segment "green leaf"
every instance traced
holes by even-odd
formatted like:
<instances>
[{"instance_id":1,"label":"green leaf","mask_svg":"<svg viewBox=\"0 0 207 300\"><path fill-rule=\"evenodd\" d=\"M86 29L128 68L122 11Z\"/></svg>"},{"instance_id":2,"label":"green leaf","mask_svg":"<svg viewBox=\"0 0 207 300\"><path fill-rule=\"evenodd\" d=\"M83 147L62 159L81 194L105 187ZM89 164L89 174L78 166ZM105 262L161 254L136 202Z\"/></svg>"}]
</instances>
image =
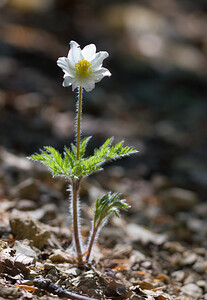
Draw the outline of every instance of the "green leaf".
<instances>
[{"instance_id":1,"label":"green leaf","mask_svg":"<svg viewBox=\"0 0 207 300\"><path fill-rule=\"evenodd\" d=\"M80 158L81 159L77 160L77 147L73 144L71 144L71 148L64 147L64 151L63 156L56 150L52 147L48 146L44 147L44 150L40 150L40 154L36 153L29 158L38 161L39 161L48 167L51 172L54 176L60 175L64 175L71 178L80 178L84 176L87 176L95 172L99 171L103 169L103 164L108 161L114 159L121 158L127 155L132 154L138 152L132 148L127 146L123 147L123 141L111 146L114 137L107 139L103 145L98 149L94 150L94 155L84 158L85 153L87 145L91 137L87 137L81 140L80 149Z\"/></svg>"},{"instance_id":2,"label":"green leaf","mask_svg":"<svg viewBox=\"0 0 207 300\"><path fill-rule=\"evenodd\" d=\"M90 136L88 137L87 137L81 140L80 143L80 158L83 158L85 154L87 145L89 141L91 138L91 136ZM72 150L74 155L77 156L77 146L75 146L72 142L71 147Z\"/></svg>"},{"instance_id":3,"label":"green leaf","mask_svg":"<svg viewBox=\"0 0 207 300\"><path fill-rule=\"evenodd\" d=\"M137 153L138 151L131 147L127 146L123 147L124 140L120 142L111 147L107 154L106 160L107 159L118 159L128 155Z\"/></svg>"},{"instance_id":4,"label":"green leaf","mask_svg":"<svg viewBox=\"0 0 207 300\"><path fill-rule=\"evenodd\" d=\"M87 145L90 140L92 137L93 136L88 136L90 137L87 137L82 140L81 139L80 152L80 157L83 158L85 154Z\"/></svg>"},{"instance_id":5,"label":"green leaf","mask_svg":"<svg viewBox=\"0 0 207 300\"><path fill-rule=\"evenodd\" d=\"M42 150L39 151L42 153L38 154L37 153L29 157L31 159L35 161L38 161L42 163L47 166L53 175L54 176L60 175L64 175L63 165L63 161L62 156L59 152L52 147L51 146L48 146L44 147L45 150L46 151Z\"/></svg>"},{"instance_id":6,"label":"green leaf","mask_svg":"<svg viewBox=\"0 0 207 300\"><path fill-rule=\"evenodd\" d=\"M75 164L76 158L76 157L73 151L72 151L68 148L65 145L64 150L64 163L66 168L67 166L71 168L73 168Z\"/></svg>"},{"instance_id":7,"label":"green leaf","mask_svg":"<svg viewBox=\"0 0 207 300\"><path fill-rule=\"evenodd\" d=\"M130 207L125 201L125 199L120 199L120 194L118 193L112 193L110 192L106 194L100 199L98 198L97 197L96 204L94 215L94 222L95 226L100 225L106 220L109 215L109 214L114 213L119 217L119 210L122 209L122 210L126 209Z\"/></svg>"},{"instance_id":8,"label":"green leaf","mask_svg":"<svg viewBox=\"0 0 207 300\"><path fill-rule=\"evenodd\" d=\"M108 152L110 148L110 146L113 141L113 137L112 137L108 139L107 139L103 145L98 149L97 148L94 152L94 156L99 157L106 158Z\"/></svg>"}]
</instances>

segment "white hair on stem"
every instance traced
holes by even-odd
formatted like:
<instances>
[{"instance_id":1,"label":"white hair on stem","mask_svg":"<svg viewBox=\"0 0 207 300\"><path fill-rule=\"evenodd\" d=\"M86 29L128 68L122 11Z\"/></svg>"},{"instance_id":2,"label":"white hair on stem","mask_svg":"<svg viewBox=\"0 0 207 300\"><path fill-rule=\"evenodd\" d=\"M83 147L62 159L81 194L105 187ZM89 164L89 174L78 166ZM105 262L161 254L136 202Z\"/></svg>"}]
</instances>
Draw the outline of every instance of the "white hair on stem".
<instances>
[{"instance_id":1,"label":"white hair on stem","mask_svg":"<svg viewBox=\"0 0 207 300\"><path fill-rule=\"evenodd\" d=\"M80 202L79 195L78 195L76 200L77 202L77 221L78 237L80 244L80 249L82 254L84 250L83 248L83 245L82 238L80 234L81 230L80 219ZM74 219L73 208L74 201L73 196L74 198L73 188L72 184L69 185L70 197L69 211L71 218L71 225L72 227L74 223ZM73 248L73 250L77 251L76 246L74 232L74 228L72 228L73 236L72 242Z\"/></svg>"}]
</instances>

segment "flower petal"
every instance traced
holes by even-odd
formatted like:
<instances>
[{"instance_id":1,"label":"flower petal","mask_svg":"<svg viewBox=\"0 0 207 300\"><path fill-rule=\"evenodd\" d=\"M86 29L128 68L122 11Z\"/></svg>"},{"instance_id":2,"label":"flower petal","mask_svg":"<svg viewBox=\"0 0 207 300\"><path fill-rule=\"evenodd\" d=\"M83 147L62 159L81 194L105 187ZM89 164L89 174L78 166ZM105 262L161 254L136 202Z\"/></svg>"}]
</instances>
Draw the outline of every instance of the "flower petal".
<instances>
[{"instance_id":1,"label":"flower petal","mask_svg":"<svg viewBox=\"0 0 207 300\"><path fill-rule=\"evenodd\" d=\"M96 83L102 80L103 77L107 76L111 76L111 74L108 69L104 68L100 68L100 69L91 73L90 79L95 81Z\"/></svg>"},{"instance_id":2,"label":"flower petal","mask_svg":"<svg viewBox=\"0 0 207 300\"><path fill-rule=\"evenodd\" d=\"M58 57L57 64L64 72L65 73L73 77L75 76L75 71L71 66L69 60L65 57L60 57L59 59Z\"/></svg>"},{"instance_id":3,"label":"flower petal","mask_svg":"<svg viewBox=\"0 0 207 300\"><path fill-rule=\"evenodd\" d=\"M90 61L95 58L96 48L97 47L93 44L91 44L86 46L85 46L81 52L85 60L86 59L88 61Z\"/></svg>"},{"instance_id":4,"label":"flower petal","mask_svg":"<svg viewBox=\"0 0 207 300\"><path fill-rule=\"evenodd\" d=\"M72 83L73 85L75 81L76 83L76 79L66 75L64 75L63 87L67 87L71 85Z\"/></svg>"},{"instance_id":5,"label":"flower petal","mask_svg":"<svg viewBox=\"0 0 207 300\"><path fill-rule=\"evenodd\" d=\"M101 67L101 68L92 72L92 75L95 76L101 76L99 75L107 76L111 76L111 74L109 70L103 67Z\"/></svg>"},{"instance_id":6,"label":"flower petal","mask_svg":"<svg viewBox=\"0 0 207 300\"><path fill-rule=\"evenodd\" d=\"M102 65L103 60L109 56L108 52L104 51L99 51L101 52L96 53L95 57L91 62L92 65L91 66L92 69L95 70L99 69Z\"/></svg>"},{"instance_id":7,"label":"flower petal","mask_svg":"<svg viewBox=\"0 0 207 300\"><path fill-rule=\"evenodd\" d=\"M70 49L68 54L68 58L70 62L74 67L75 65L79 60L83 59L83 57L81 53L81 50L79 44L74 41L71 41L70 44Z\"/></svg>"},{"instance_id":8,"label":"flower petal","mask_svg":"<svg viewBox=\"0 0 207 300\"><path fill-rule=\"evenodd\" d=\"M73 91L78 87L80 86L78 82L76 80L72 85L72 91Z\"/></svg>"},{"instance_id":9,"label":"flower petal","mask_svg":"<svg viewBox=\"0 0 207 300\"><path fill-rule=\"evenodd\" d=\"M82 87L88 92L94 89L95 87L95 82L93 81L89 82L84 83L84 85Z\"/></svg>"}]
</instances>

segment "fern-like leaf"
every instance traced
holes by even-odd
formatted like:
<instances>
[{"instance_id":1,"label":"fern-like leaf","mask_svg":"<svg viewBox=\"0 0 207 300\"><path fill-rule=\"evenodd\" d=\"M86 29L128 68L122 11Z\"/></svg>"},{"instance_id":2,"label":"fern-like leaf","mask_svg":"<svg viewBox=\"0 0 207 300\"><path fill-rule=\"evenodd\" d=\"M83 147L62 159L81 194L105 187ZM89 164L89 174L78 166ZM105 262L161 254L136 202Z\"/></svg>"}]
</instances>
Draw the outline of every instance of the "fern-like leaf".
<instances>
[{"instance_id":1,"label":"fern-like leaf","mask_svg":"<svg viewBox=\"0 0 207 300\"><path fill-rule=\"evenodd\" d=\"M106 220L109 215L109 214L114 213L119 217L119 210L122 209L122 210L126 209L130 207L125 201L125 199L120 199L120 194L118 193L112 193L110 192L106 194L100 199L98 198L97 197L96 204L94 215L94 224L100 224L100 225Z\"/></svg>"},{"instance_id":2,"label":"fern-like leaf","mask_svg":"<svg viewBox=\"0 0 207 300\"><path fill-rule=\"evenodd\" d=\"M38 161L42 163L47 166L53 175L54 176L60 175L64 175L63 165L63 161L62 156L59 152L52 147L51 146L47 146L43 148L46 150L40 150L41 153L39 154L37 153L29 157L29 159L31 159L35 161Z\"/></svg>"}]
</instances>

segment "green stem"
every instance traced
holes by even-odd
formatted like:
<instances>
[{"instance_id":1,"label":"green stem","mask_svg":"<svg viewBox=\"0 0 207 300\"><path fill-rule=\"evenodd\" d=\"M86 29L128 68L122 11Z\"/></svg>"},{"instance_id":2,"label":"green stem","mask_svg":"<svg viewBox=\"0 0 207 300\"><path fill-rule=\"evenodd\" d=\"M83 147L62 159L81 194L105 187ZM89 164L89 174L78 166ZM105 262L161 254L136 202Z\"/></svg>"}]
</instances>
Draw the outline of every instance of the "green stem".
<instances>
[{"instance_id":1,"label":"green stem","mask_svg":"<svg viewBox=\"0 0 207 300\"><path fill-rule=\"evenodd\" d=\"M81 123L82 107L82 87L79 87L78 105L78 110L77 127L77 160L81 159L80 158L80 144L81 128Z\"/></svg>"},{"instance_id":2,"label":"green stem","mask_svg":"<svg viewBox=\"0 0 207 300\"><path fill-rule=\"evenodd\" d=\"M76 251L78 263L82 263L82 242L80 234L79 225L79 214L78 209L79 209L78 205L78 201L80 184L80 180L74 180L72 184L72 205L73 223L73 234L74 244Z\"/></svg>"}]
</instances>

